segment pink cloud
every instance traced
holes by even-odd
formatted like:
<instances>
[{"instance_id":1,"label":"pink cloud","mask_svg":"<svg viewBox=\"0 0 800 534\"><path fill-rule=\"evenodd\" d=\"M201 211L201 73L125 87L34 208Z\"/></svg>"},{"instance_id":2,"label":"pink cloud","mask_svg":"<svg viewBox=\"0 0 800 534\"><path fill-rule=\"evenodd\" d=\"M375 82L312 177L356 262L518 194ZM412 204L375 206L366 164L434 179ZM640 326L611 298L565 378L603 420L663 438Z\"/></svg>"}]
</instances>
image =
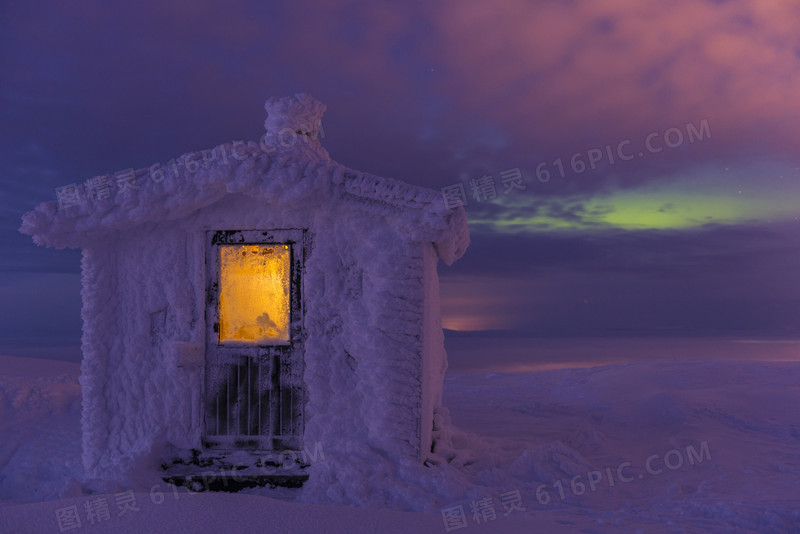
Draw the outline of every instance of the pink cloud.
<instances>
[{"instance_id":1,"label":"pink cloud","mask_svg":"<svg viewBox=\"0 0 800 534\"><path fill-rule=\"evenodd\" d=\"M717 3L680 0L668 3L636 0L562 3L515 0L498 4L469 0L441 8L437 14L439 60L455 75L442 84L441 91L456 95L460 103L518 132L530 143L550 144L553 137L580 136L582 131L593 132L597 142L612 142L632 134L709 118L719 138L732 146L764 139L765 124L771 141L797 149L797 119L800 114L800 43L795 24L800 18L800 3L745 0Z\"/></svg>"}]
</instances>

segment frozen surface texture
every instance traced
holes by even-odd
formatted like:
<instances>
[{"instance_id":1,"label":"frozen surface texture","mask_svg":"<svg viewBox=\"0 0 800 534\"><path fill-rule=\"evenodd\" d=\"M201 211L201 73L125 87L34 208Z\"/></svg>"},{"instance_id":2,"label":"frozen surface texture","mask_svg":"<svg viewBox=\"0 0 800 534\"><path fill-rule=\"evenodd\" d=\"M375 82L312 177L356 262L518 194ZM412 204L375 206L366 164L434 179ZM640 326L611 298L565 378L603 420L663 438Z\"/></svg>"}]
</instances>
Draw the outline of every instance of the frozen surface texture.
<instances>
[{"instance_id":1,"label":"frozen surface texture","mask_svg":"<svg viewBox=\"0 0 800 534\"><path fill-rule=\"evenodd\" d=\"M271 98L264 104L267 115L264 125L266 132L261 142L274 148L285 149L292 148L295 143L302 142L307 149L327 158L327 153L318 142L318 137L320 132L322 116L326 109L325 105L306 94L298 94L292 97L284 98Z\"/></svg>"},{"instance_id":2,"label":"frozen surface texture","mask_svg":"<svg viewBox=\"0 0 800 534\"><path fill-rule=\"evenodd\" d=\"M800 432L800 413L794 409L800 390L800 366L785 362L658 360L600 367L513 374L489 373L453 375L446 380L444 398L456 427L450 426L450 444L440 450L441 464L415 471L386 458L371 462L367 474L354 469L328 473L334 485L315 484L300 490L260 489L237 494L191 493L165 485L152 464L140 463L127 479L101 485L83 473L79 455L77 366L54 368L50 377L29 371L32 361L0 356L0 430L4 436L0 466L0 532L59 532L56 512L75 505L86 525L86 503L108 500L111 518L91 525L92 532L261 531L265 523L282 532L346 532L445 532L445 516L466 527L453 532L648 533L750 533L786 534L800 531L797 436ZM117 516L115 495L134 490L138 511ZM360 508L318 505L337 500L337 495L348 495ZM320 465L338 461L323 447L315 452ZM398 513L386 507L417 512ZM477 523L471 508L479 510ZM458 521L462 509L465 523Z\"/></svg>"},{"instance_id":3,"label":"frozen surface texture","mask_svg":"<svg viewBox=\"0 0 800 534\"><path fill-rule=\"evenodd\" d=\"M258 142L236 142L181 156L167 164L95 178L116 184L109 199L94 199L68 209L48 201L24 216L21 230L43 246L83 248L83 354L81 385L83 389L83 460L86 476L99 479L122 479L163 444L185 451L202 448L203 347L205 342L205 235L211 230L307 229L309 237L302 280L306 449L323 448L326 461L312 467L303 497L313 501L415 508L440 480L421 463L430 455L431 439L446 439L444 426L434 433L434 412L439 409L446 361L440 322L436 265L439 259L450 264L463 254L470 240L464 210L447 208L440 192L352 170L332 161L316 139L324 106L307 95L267 101L266 135ZM223 324L223 334L249 338L285 336L285 316L240 317L227 312L233 323ZM265 290L285 294L286 288L278 284Z\"/></svg>"}]
</instances>

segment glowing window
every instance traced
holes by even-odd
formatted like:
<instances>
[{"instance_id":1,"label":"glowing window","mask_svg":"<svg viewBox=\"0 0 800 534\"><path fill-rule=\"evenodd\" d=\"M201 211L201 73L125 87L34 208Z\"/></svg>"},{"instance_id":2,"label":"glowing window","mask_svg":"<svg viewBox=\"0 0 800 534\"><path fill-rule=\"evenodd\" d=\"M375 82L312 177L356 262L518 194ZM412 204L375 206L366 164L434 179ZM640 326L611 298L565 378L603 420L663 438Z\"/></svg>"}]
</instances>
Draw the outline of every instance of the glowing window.
<instances>
[{"instance_id":1,"label":"glowing window","mask_svg":"<svg viewBox=\"0 0 800 534\"><path fill-rule=\"evenodd\" d=\"M219 298L219 342L237 342L259 344L281 344L289 342L290 303L290 251L288 245L223 245L219 246L220 259Z\"/></svg>"}]
</instances>

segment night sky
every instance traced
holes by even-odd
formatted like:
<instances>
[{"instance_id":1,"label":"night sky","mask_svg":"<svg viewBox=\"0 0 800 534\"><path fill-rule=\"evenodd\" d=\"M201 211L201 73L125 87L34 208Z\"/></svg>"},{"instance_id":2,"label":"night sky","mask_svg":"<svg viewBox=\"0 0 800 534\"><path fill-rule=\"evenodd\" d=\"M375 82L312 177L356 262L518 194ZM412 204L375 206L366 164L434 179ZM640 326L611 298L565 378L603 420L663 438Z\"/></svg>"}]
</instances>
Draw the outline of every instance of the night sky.
<instances>
[{"instance_id":1,"label":"night sky","mask_svg":"<svg viewBox=\"0 0 800 534\"><path fill-rule=\"evenodd\" d=\"M440 266L445 327L456 330L510 329L523 334L554 336L634 335L771 337L800 335L800 38L800 3L756 0L596 1L320 2L113 2L10 0L0 8L0 226L0 347L76 343L80 335L79 252L42 249L17 232L21 215L39 203L56 199L56 188L120 170L143 167L235 139L257 139L263 134L264 99L306 91L327 105L322 143L334 159L353 168L437 189L463 187L473 241L466 256L452 267Z\"/></svg>"}]
</instances>

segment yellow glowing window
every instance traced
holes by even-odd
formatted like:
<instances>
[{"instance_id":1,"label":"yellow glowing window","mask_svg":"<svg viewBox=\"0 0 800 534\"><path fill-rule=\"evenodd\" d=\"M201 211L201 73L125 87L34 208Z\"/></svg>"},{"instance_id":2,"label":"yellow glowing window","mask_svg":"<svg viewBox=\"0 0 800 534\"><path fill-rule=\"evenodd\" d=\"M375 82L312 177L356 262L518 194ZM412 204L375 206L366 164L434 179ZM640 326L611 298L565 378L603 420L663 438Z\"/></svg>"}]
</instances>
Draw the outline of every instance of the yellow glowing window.
<instances>
[{"instance_id":1,"label":"yellow glowing window","mask_svg":"<svg viewBox=\"0 0 800 534\"><path fill-rule=\"evenodd\" d=\"M223 245L219 247L220 258L219 307L220 342L248 342L260 344L289 343L290 303L290 251L288 245L274 245Z\"/></svg>"}]
</instances>

